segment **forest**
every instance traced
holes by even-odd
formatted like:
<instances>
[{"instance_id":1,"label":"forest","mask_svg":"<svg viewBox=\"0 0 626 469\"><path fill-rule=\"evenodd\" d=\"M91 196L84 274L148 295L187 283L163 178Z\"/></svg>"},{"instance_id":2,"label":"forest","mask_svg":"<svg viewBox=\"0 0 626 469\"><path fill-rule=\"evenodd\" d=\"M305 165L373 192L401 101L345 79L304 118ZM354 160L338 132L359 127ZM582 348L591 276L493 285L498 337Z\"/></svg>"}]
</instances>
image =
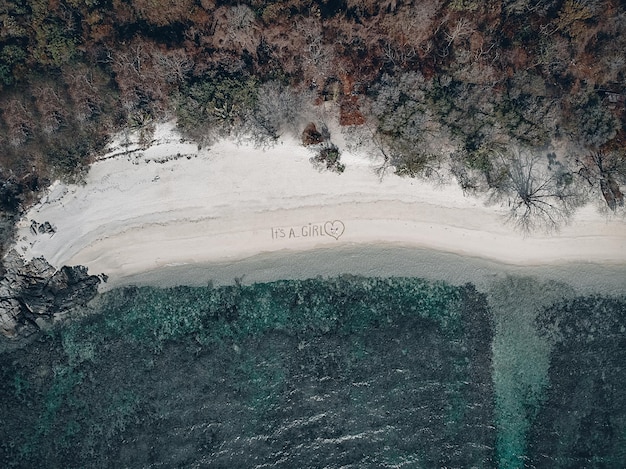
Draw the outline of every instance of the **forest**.
<instances>
[{"instance_id":1,"label":"forest","mask_svg":"<svg viewBox=\"0 0 626 469\"><path fill-rule=\"evenodd\" d=\"M259 145L270 145L286 132L299 136L306 125L307 109L324 104L336 110L342 128L357 141L366 139L385 161L385 167L408 177L454 177L465 191L485 194L495 202L509 201L511 220L524 230L558 229L581 204L594 199L609 212L623 210L626 169L625 131L626 7L618 0L330 0L5 0L0 6L0 233L6 243L15 219L53 179L80 180L96 152L121 128L149 130L156 121L175 118L183 134L204 144L226 137L251 139ZM331 169L342 170L337 149L331 146L319 157ZM558 158L552 149L562 149Z\"/></svg>"}]
</instances>

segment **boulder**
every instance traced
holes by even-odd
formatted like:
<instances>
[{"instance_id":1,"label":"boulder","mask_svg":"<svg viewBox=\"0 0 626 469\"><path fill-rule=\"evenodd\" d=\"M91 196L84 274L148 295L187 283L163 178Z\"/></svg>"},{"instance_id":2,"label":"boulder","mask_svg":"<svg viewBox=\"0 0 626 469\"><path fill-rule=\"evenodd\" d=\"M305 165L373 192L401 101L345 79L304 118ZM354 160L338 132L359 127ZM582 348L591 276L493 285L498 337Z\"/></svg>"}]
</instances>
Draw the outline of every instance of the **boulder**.
<instances>
[{"instance_id":1,"label":"boulder","mask_svg":"<svg viewBox=\"0 0 626 469\"><path fill-rule=\"evenodd\" d=\"M98 286L102 280L100 276L89 275L85 266L65 266L58 270L53 267L42 257L27 262L13 249L4 258L5 275L0 280L0 334L12 338L28 335L37 330L42 318L52 319L55 315L64 313L78 306L83 306L97 294Z\"/></svg>"},{"instance_id":2,"label":"boulder","mask_svg":"<svg viewBox=\"0 0 626 469\"><path fill-rule=\"evenodd\" d=\"M323 137L321 133L317 129L314 123L310 122L305 128L302 134L302 142L305 146L318 144L323 142Z\"/></svg>"}]
</instances>

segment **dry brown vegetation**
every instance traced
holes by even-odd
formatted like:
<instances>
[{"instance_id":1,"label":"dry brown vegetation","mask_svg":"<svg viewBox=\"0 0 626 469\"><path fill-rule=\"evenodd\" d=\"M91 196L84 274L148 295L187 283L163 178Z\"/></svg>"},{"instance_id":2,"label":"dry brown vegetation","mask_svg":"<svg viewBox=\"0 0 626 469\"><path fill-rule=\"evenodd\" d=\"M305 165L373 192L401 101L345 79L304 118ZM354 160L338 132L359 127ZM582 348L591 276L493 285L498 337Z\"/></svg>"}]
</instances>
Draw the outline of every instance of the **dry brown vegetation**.
<instances>
[{"instance_id":1,"label":"dry brown vegetation","mask_svg":"<svg viewBox=\"0 0 626 469\"><path fill-rule=\"evenodd\" d=\"M412 144L392 139L401 136L411 142L424 141L424 136L411 134L417 121L423 129L439 129L455 147L458 174L482 173L488 187L496 154L488 150L496 143L511 142L540 149L555 139L570 139L580 150L570 160L573 173L581 173L585 154L609 153L621 164L626 158L623 144L626 67L626 10L619 0L506 0L486 2L471 0L279 0L275 1L181 0L94 0L6 0L0 8L0 143L6 150L0 156L3 181L20 181L35 172L42 182L61 173L72 174L89 161L89 155L119 126L148 117L153 120L177 114L182 123L215 135L225 135L229 124L263 138L275 138L290 120L267 115L272 109L293 117L288 107L303 104L293 96L310 96L311 102L334 101L343 126L369 125L393 149L405 148L394 157L399 166L432 157L408 152ZM403 92L384 88L417 72L425 79L412 108L391 95ZM277 108L260 99L260 87L268 81L281 101ZM393 104L385 108L390 117L368 113L383 95ZM377 123L392 122L396 128L376 128ZM623 180L619 168L613 181ZM402 123L398 115L412 116Z\"/></svg>"}]
</instances>

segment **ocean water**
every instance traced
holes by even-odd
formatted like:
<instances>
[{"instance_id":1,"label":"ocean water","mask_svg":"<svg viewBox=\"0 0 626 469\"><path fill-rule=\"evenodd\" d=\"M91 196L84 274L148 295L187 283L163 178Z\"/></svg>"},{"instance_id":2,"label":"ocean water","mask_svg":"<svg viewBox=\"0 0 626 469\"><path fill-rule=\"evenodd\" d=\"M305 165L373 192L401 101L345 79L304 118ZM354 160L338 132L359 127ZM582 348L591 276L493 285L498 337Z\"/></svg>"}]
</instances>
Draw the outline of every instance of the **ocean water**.
<instances>
[{"instance_id":1,"label":"ocean water","mask_svg":"<svg viewBox=\"0 0 626 469\"><path fill-rule=\"evenodd\" d=\"M91 307L42 334L27 347L0 354L0 466L5 467L64 467L357 468L626 467L626 298L616 293L594 294L557 279L506 274L485 275L479 288L470 283L403 277L346 275L248 284L240 280L230 285L116 288L100 295Z\"/></svg>"}]
</instances>

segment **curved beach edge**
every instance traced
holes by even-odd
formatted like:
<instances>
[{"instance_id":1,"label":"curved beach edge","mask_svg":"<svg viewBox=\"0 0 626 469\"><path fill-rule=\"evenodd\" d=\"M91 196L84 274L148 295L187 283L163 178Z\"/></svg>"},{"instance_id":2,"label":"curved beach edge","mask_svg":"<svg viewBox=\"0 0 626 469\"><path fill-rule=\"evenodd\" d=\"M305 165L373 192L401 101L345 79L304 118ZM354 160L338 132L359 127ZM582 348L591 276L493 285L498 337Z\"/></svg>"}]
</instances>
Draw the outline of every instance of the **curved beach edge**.
<instances>
[{"instance_id":1,"label":"curved beach edge","mask_svg":"<svg viewBox=\"0 0 626 469\"><path fill-rule=\"evenodd\" d=\"M456 184L425 181L388 174L381 179L376 171L381 162L365 153L343 151L342 158L347 167L343 174L314 171L309 160L311 153L295 141L287 140L265 150L225 140L206 150L180 139L172 123L159 125L152 146L136 151L123 151L114 142L109 153L92 165L84 185L54 184L41 202L30 210L18 226L16 250L27 258L43 256L54 266L85 265L91 273L104 273L110 278L109 286L151 281L157 284L197 284L228 277L259 281L284 278L348 273L448 277L457 272L481 271L483 263L500 271L567 270L572 278L585 266L592 266L610 284L626 286L621 269L626 269L626 222L616 217L608 218L591 206L583 207L559 233L536 233L524 236L505 223L506 207L488 206L478 198L466 196ZM435 273L448 264L451 275ZM33 229L48 222L51 231ZM586 275L586 282L597 283L594 276Z\"/></svg>"}]
</instances>

